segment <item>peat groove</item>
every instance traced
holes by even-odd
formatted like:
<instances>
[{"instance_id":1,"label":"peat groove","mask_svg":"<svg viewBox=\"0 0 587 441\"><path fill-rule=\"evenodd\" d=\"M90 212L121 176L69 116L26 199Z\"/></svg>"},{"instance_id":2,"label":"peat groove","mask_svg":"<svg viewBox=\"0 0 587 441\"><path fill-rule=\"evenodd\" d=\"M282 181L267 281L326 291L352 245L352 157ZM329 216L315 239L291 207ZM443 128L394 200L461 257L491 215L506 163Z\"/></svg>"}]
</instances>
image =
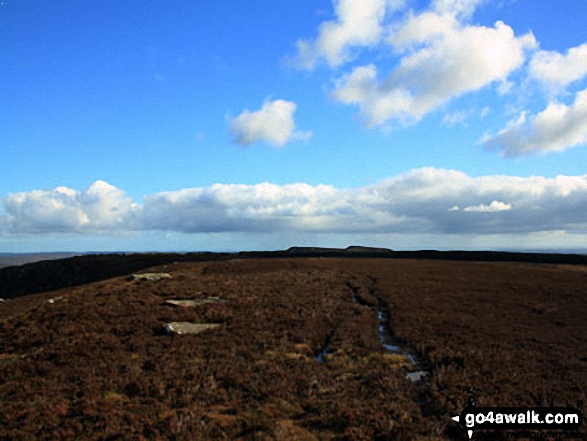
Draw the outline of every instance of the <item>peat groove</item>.
<instances>
[{"instance_id":1,"label":"peat groove","mask_svg":"<svg viewBox=\"0 0 587 441\"><path fill-rule=\"evenodd\" d=\"M338 325L337 325L326 335L325 339L320 351L316 357L317 361L321 363L323 362L325 357L331 353L332 353L330 346L332 339L337 329Z\"/></svg>"},{"instance_id":2,"label":"peat groove","mask_svg":"<svg viewBox=\"0 0 587 441\"><path fill-rule=\"evenodd\" d=\"M398 355L406 358L411 366L408 370L407 378L413 382L417 382L429 376L429 372L426 368L426 364L406 348L405 343L397 338L393 330L389 309L389 305L386 300L379 295L372 287L369 291L372 297L376 299L377 304L374 304L360 295L358 288L347 282L347 286L351 289L352 295L352 300L359 305L371 308L376 310L378 319L378 335L380 344L391 354Z\"/></svg>"}]
</instances>

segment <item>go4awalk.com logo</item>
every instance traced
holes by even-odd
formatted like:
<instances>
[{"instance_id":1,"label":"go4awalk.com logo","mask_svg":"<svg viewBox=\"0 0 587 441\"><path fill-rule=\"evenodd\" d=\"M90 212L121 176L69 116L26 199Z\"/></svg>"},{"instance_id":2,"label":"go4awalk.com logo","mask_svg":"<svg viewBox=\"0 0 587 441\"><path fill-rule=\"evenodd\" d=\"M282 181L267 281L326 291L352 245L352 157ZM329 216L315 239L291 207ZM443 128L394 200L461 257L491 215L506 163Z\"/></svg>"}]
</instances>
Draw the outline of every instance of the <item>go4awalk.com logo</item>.
<instances>
[{"instance_id":1,"label":"go4awalk.com logo","mask_svg":"<svg viewBox=\"0 0 587 441\"><path fill-rule=\"evenodd\" d=\"M473 437L474 431L483 429L504 430L576 430L582 425L583 417L581 409L583 403L578 403L577 408L563 407L546 408L542 407L475 407L474 398L470 395L467 405L459 415L452 417L452 420L460 424L467 432L469 439Z\"/></svg>"}]
</instances>

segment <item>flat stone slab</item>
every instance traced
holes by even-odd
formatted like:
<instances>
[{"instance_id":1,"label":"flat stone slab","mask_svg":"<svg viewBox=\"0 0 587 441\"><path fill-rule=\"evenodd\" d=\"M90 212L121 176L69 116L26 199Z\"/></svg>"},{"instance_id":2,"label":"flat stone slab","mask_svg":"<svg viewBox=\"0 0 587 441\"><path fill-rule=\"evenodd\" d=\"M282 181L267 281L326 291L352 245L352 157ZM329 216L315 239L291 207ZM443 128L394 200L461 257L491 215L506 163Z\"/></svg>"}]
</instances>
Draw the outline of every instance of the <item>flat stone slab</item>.
<instances>
[{"instance_id":1,"label":"flat stone slab","mask_svg":"<svg viewBox=\"0 0 587 441\"><path fill-rule=\"evenodd\" d=\"M406 377L413 382L417 382L427 377L428 376L428 372L422 370L418 370L418 371L409 372Z\"/></svg>"},{"instance_id":2,"label":"flat stone slab","mask_svg":"<svg viewBox=\"0 0 587 441\"><path fill-rule=\"evenodd\" d=\"M141 281L156 281L162 279L171 278L171 275L167 273L144 273L140 274L133 274L127 278L127 280L132 281L140 280Z\"/></svg>"},{"instance_id":3,"label":"flat stone slab","mask_svg":"<svg viewBox=\"0 0 587 441\"><path fill-rule=\"evenodd\" d=\"M165 301L165 305L166 304L177 306L188 307L193 307L204 304L211 303L215 303L219 304L226 303L226 300L216 297L207 297L209 298L194 299L178 300L170 299Z\"/></svg>"},{"instance_id":4,"label":"flat stone slab","mask_svg":"<svg viewBox=\"0 0 587 441\"><path fill-rule=\"evenodd\" d=\"M201 323L179 322L171 322L164 325L165 330L170 333L181 335L190 334L198 334L209 329L217 328L221 326L220 324L207 324Z\"/></svg>"}]
</instances>

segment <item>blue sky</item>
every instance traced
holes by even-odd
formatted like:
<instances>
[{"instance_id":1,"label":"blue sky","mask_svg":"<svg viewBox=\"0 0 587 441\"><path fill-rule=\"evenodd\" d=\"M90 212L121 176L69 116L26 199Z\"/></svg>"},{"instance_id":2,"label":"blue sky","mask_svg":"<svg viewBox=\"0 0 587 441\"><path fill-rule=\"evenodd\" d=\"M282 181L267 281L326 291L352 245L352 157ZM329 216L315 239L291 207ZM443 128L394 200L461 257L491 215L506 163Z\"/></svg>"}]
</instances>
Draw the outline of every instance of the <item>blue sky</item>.
<instances>
[{"instance_id":1,"label":"blue sky","mask_svg":"<svg viewBox=\"0 0 587 441\"><path fill-rule=\"evenodd\" d=\"M361 244L403 249L423 248L500 249L587 248L587 30L587 5L584 1L476 0L431 0L248 1L245 7L233 1L104 1L96 2L7 0L0 7L0 251L215 250L272 249L300 245L343 246Z\"/></svg>"}]
</instances>

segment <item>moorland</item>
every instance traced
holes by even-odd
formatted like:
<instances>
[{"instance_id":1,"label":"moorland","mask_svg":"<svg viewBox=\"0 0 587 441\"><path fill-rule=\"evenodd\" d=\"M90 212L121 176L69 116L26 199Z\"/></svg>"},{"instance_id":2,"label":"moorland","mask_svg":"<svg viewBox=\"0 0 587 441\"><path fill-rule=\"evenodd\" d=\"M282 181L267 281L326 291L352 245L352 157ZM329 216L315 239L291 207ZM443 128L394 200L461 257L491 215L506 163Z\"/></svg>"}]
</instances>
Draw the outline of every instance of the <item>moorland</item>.
<instances>
[{"instance_id":1,"label":"moorland","mask_svg":"<svg viewBox=\"0 0 587 441\"><path fill-rule=\"evenodd\" d=\"M466 440L465 430L450 419L461 411L473 389L477 406L573 406L587 402L587 265L584 256L420 252L400 255L389 250L354 247L347 250L295 248L282 252L225 254L148 254L81 256L0 269L0 375L0 439L351 440ZM530 439L586 439L585 427L573 433L533 432L524 435ZM508 439L513 433L478 431L474 439ZM174 333L176 323L206 324L193 333Z\"/></svg>"}]
</instances>

